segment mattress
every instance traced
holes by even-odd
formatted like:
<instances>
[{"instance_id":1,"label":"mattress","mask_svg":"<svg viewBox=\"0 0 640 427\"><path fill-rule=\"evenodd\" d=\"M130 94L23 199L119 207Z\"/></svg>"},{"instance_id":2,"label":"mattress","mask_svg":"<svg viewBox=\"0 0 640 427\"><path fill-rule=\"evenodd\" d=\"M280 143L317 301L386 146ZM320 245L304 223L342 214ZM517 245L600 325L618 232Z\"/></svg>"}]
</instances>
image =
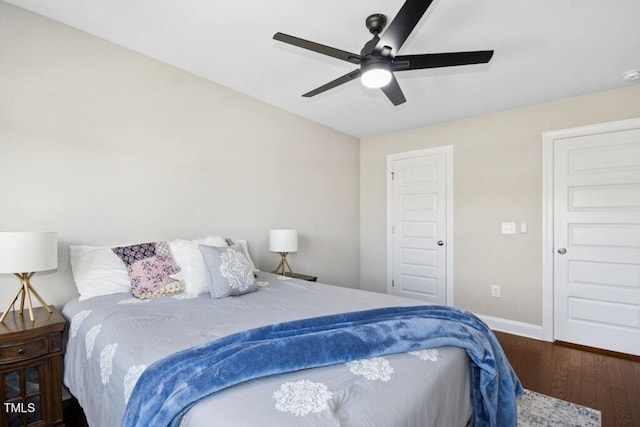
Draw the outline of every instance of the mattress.
<instances>
[{"instance_id":1,"label":"mattress","mask_svg":"<svg viewBox=\"0 0 640 427\"><path fill-rule=\"evenodd\" d=\"M288 278L266 273L259 273L259 291L241 296L213 299L207 294L188 299L181 295L139 300L128 294L116 294L92 298L81 302L76 299L65 305L63 313L70 323L65 359L64 382L83 408L90 426L120 426L127 401L138 377L147 366L175 352L240 331L279 322L379 307L419 305L421 301ZM469 360L463 348L442 347L407 353L397 354L272 376L246 382L222 391L200 401L186 413L181 422L183 426L370 426L465 426L471 417Z\"/></svg>"}]
</instances>

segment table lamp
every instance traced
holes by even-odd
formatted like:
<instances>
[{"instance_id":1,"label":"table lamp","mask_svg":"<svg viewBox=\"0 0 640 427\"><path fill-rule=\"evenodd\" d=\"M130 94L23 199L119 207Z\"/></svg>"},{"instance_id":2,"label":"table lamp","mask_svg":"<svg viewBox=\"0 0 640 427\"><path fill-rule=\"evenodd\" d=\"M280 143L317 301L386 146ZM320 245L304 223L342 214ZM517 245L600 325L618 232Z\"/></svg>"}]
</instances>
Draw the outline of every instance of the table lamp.
<instances>
[{"instance_id":1,"label":"table lamp","mask_svg":"<svg viewBox=\"0 0 640 427\"><path fill-rule=\"evenodd\" d=\"M298 247L298 235L296 230L286 229L272 229L270 232L270 239L269 250L273 252L278 252L281 256L281 260L279 266L272 272L285 276L285 266L287 267L291 276L293 276L293 272L286 258L288 253L297 251Z\"/></svg>"},{"instance_id":2,"label":"table lamp","mask_svg":"<svg viewBox=\"0 0 640 427\"><path fill-rule=\"evenodd\" d=\"M21 294L20 314L23 314L25 299L27 300L30 320L34 321L31 297L31 293L36 296L44 308L51 314L51 309L30 283L30 279L35 272L57 269L57 233L53 232L0 232L0 274L14 274L20 281L20 285L15 295L0 318L0 322L3 322L9 310Z\"/></svg>"}]
</instances>

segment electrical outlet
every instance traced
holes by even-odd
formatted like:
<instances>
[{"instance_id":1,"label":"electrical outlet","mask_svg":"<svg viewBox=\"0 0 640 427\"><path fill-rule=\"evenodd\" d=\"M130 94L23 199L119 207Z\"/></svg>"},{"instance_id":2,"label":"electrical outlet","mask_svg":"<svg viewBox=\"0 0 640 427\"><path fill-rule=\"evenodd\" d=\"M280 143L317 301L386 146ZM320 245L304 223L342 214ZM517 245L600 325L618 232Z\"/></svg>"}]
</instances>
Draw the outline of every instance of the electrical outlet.
<instances>
[{"instance_id":1,"label":"electrical outlet","mask_svg":"<svg viewBox=\"0 0 640 427\"><path fill-rule=\"evenodd\" d=\"M500 298L501 296L501 290L500 286L496 285L492 285L491 288L491 296L496 298Z\"/></svg>"}]
</instances>

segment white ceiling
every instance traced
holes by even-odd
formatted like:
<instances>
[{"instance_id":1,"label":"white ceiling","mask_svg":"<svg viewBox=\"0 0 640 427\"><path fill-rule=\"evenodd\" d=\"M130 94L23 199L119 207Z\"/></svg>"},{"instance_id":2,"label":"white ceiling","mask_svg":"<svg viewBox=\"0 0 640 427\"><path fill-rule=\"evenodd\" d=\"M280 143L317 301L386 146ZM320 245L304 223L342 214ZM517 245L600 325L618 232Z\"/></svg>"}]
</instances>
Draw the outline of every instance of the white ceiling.
<instances>
[{"instance_id":1,"label":"white ceiling","mask_svg":"<svg viewBox=\"0 0 640 427\"><path fill-rule=\"evenodd\" d=\"M275 41L271 37L278 31L356 53L371 36L363 23L371 13L385 13L391 21L405 0L304 0L245 0L241 2L212 0L7 0L14 4L95 35L348 134L360 137L415 127L567 97L638 84L623 81L621 74L629 69L640 69L640 0L435 0L399 53L411 54L494 49L495 53L489 64L395 73L408 102L395 108L379 90L365 89L357 80L310 99L300 95L357 68L351 64Z\"/></svg>"}]
</instances>

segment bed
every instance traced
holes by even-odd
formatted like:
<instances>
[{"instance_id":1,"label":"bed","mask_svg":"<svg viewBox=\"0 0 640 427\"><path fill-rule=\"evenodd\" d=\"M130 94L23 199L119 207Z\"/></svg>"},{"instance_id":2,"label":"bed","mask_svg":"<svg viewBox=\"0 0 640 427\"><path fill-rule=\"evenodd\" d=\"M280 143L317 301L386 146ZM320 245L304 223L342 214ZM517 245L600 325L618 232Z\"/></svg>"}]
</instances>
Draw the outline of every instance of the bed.
<instances>
[{"instance_id":1,"label":"bed","mask_svg":"<svg viewBox=\"0 0 640 427\"><path fill-rule=\"evenodd\" d=\"M90 426L118 426L122 424L127 404L136 391L136 397L144 395L145 391L136 390L136 384L145 371L179 352L257 327L308 318L386 307L411 307L420 303L416 300L311 282L259 272L256 279L257 291L241 295L215 299L208 294L190 295L184 293L147 299L134 298L130 292L113 293L80 300L76 298L64 306L63 314L69 322L64 371L64 383L81 405ZM287 426L465 426L473 423L473 375L468 354L463 348L447 346L385 355L253 379L217 392L188 406L178 423L187 427L212 426Z\"/></svg>"}]
</instances>

